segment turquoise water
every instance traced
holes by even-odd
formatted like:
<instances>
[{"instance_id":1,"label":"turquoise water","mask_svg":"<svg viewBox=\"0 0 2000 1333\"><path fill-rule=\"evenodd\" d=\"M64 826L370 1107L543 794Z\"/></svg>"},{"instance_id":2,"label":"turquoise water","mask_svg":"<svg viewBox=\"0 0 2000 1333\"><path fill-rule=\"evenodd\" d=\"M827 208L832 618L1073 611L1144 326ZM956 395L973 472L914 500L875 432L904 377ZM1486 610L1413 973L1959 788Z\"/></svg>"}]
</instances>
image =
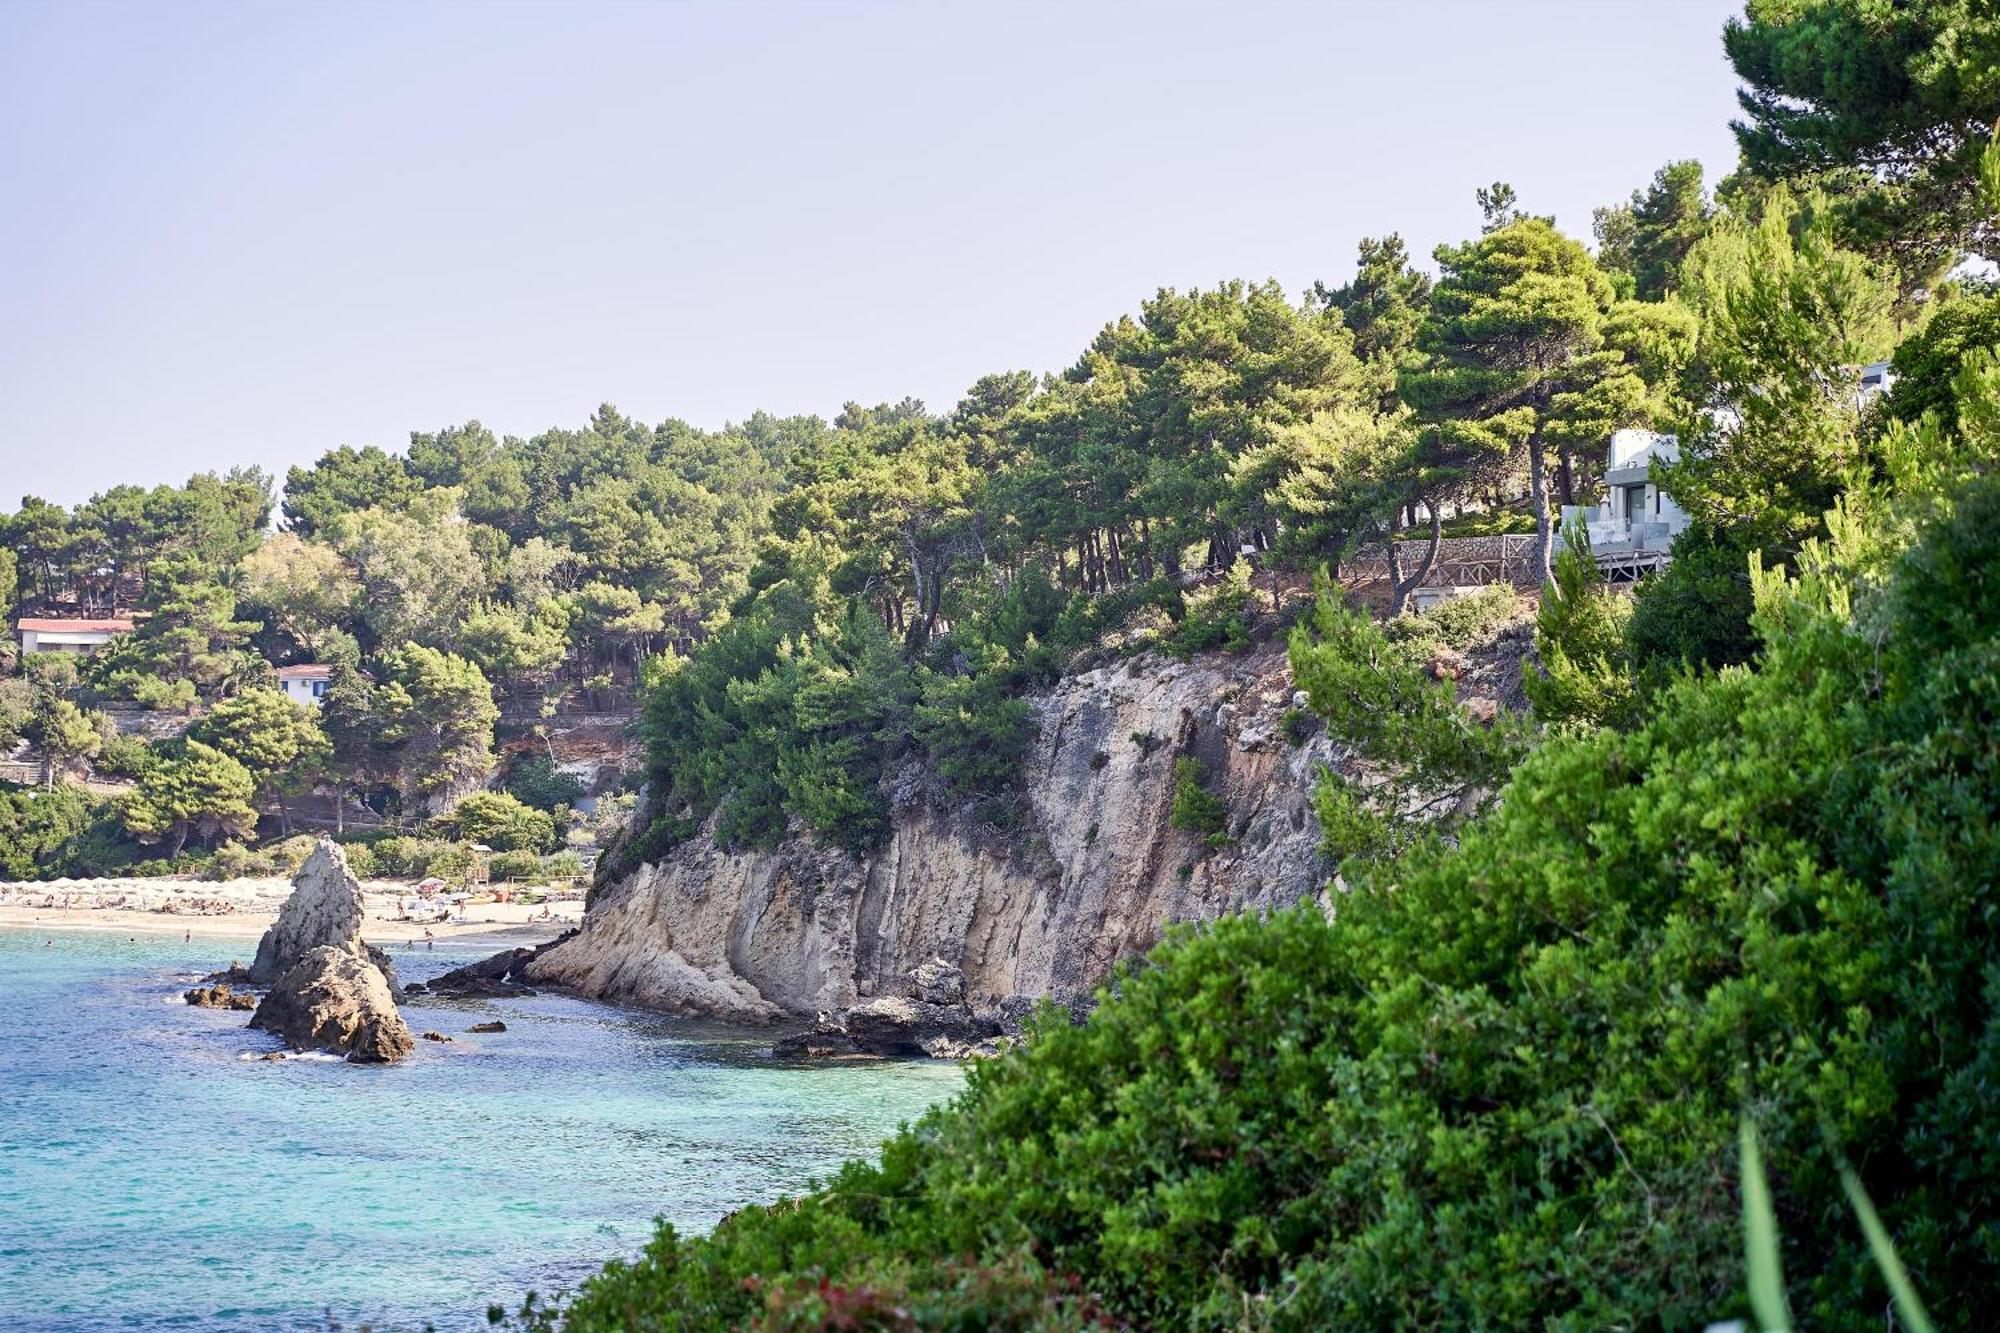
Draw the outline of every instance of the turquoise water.
<instances>
[{"instance_id":1,"label":"turquoise water","mask_svg":"<svg viewBox=\"0 0 2000 1333\"><path fill-rule=\"evenodd\" d=\"M930 1062L794 1067L767 1059L768 1037L717 1031L559 996L411 1004L410 1026L454 1034L451 1046L424 1042L409 1062L380 1069L319 1060L254 1061L277 1043L242 1026L247 1014L190 1009L178 997L193 976L247 955L254 942L0 930L0 1330L207 1330L484 1328L486 1305L571 1285L611 1256L635 1254L660 1215L681 1228L705 1229L732 1208L798 1191L961 1086L959 1069ZM395 952L403 980L421 980L478 954ZM466 1035L472 1023L498 1017L510 1026L504 1034Z\"/></svg>"}]
</instances>

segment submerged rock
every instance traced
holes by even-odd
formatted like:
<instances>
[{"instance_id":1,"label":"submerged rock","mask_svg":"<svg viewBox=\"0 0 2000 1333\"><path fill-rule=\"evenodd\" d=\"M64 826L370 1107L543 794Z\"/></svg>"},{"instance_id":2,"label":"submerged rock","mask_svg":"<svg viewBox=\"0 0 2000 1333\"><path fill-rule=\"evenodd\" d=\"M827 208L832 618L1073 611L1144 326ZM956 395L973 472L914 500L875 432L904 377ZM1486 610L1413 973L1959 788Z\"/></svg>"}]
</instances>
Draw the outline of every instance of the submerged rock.
<instances>
[{"instance_id":1,"label":"submerged rock","mask_svg":"<svg viewBox=\"0 0 2000 1333\"><path fill-rule=\"evenodd\" d=\"M228 983L193 988L184 992L184 1000L189 1006L237 1010L255 1010L259 1001L253 996L233 992Z\"/></svg>"},{"instance_id":2,"label":"submerged rock","mask_svg":"<svg viewBox=\"0 0 2000 1333\"><path fill-rule=\"evenodd\" d=\"M422 1040L443 1043L453 1042L455 1038L435 1031L427 1030L419 1034Z\"/></svg>"},{"instance_id":3,"label":"submerged rock","mask_svg":"<svg viewBox=\"0 0 2000 1333\"><path fill-rule=\"evenodd\" d=\"M507 1031L507 1025L502 1021L495 1021L476 1023L467 1030L472 1033L499 1033Z\"/></svg>"},{"instance_id":4,"label":"submerged rock","mask_svg":"<svg viewBox=\"0 0 2000 1333\"><path fill-rule=\"evenodd\" d=\"M398 1011L388 978L367 957L331 946L313 948L280 977L256 1009L249 1026L276 1034L295 1051L320 1050L342 1055L357 1062L392 1062L410 1054L415 1047L410 1031Z\"/></svg>"}]
</instances>

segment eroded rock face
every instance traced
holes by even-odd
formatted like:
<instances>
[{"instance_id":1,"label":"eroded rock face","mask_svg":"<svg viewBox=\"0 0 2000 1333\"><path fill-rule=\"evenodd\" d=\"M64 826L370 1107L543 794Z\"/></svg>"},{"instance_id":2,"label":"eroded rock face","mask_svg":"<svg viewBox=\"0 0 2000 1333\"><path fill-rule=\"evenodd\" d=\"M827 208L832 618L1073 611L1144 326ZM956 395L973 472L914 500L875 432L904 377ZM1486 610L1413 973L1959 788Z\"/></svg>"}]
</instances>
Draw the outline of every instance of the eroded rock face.
<instances>
[{"instance_id":1,"label":"eroded rock face","mask_svg":"<svg viewBox=\"0 0 2000 1333\"><path fill-rule=\"evenodd\" d=\"M579 934L526 964L524 979L669 1011L749 1022L853 1011L863 1000L911 993L913 972L937 966L915 989L918 1004L948 995L955 970L961 1001L980 1013L1026 1006L1026 996L1080 1002L1108 979L1119 960L1150 947L1172 922L1275 909L1321 893L1329 877L1310 800L1318 765L1350 763L1316 728L1294 745L1284 720L1295 693L1281 644L1185 663L1148 656L1069 678L1035 701L1037 736L1023 769L1030 810L1021 827L1002 832L947 807L912 773L896 791L890 837L878 851L859 858L794 835L772 851L731 853L700 836L596 892ZM1176 759L1197 758L1230 811L1232 844L1213 851L1170 825Z\"/></svg>"},{"instance_id":2,"label":"eroded rock face","mask_svg":"<svg viewBox=\"0 0 2000 1333\"><path fill-rule=\"evenodd\" d=\"M308 950L275 984L259 1004L248 1025L277 1035L294 1050L335 1052L357 1062L384 1063L401 1059L414 1049L414 1041L397 1008L389 982L379 967L363 955L327 944Z\"/></svg>"},{"instance_id":3,"label":"eroded rock face","mask_svg":"<svg viewBox=\"0 0 2000 1333\"><path fill-rule=\"evenodd\" d=\"M395 974L386 953L362 943L364 905L359 883L349 869L343 848L329 838L321 839L294 879L294 890L282 905L274 923L261 938L254 962L244 975L248 984L274 985L312 950L326 946L356 954L381 969L393 991Z\"/></svg>"}]
</instances>

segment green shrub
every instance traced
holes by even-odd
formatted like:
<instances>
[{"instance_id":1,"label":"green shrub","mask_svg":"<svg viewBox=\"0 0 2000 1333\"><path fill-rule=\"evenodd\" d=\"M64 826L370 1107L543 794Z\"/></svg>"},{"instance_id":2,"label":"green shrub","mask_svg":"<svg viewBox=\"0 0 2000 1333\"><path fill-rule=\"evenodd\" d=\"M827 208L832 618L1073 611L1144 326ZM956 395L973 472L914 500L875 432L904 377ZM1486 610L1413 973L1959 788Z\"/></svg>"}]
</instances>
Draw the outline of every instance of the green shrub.
<instances>
[{"instance_id":1,"label":"green shrub","mask_svg":"<svg viewBox=\"0 0 2000 1333\"><path fill-rule=\"evenodd\" d=\"M583 858L578 852L565 850L543 857L541 873L547 880L576 880L584 874Z\"/></svg>"},{"instance_id":2,"label":"green shrub","mask_svg":"<svg viewBox=\"0 0 2000 1333\"><path fill-rule=\"evenodd\" d=\"M1494 631L1515 619L1520 614L1521 600L1511 585L1493 584L1440 603L1422 612L1409 612L1385 622L1381 629L1385 639L1402 647L1409 657L1426 659L1442 650L1465 650L1489 638Z\"/></svg>"},{"instance_id":3,"label":"green shrub","mask_svg":"<svg viewBox=\"0 0 2000 1333\"><path fill-rule=\"evenodd\" d=\"M1308 710L1297 708L1287 708L1281 718L1281 729L1288 743L1295 748L1304 744L1309 738L1314 727L1314 718Z\"/></svg>"},{"instance_id":4,"label":"green shrub","mask_svg":"<svg viewBox=\"0 0 2000 1333\"><path fill-rule=\"evenodd\" d=\"M0 784L0 877L27 880L68 873L70 857L77 843L91 827L96 802L84 787L60 783L51 788Z\"/></svg>"},{"instance_id":5,"label":"green shrub","mask_svg":"<svg viewBox=\"0 0 2000 1333\"><path fill-rule=\"evenodd\" d=\"M516 882L542 879L543 858L531 850L510 850L495 853L490 859L488 868L490 877L494 881Z\"/></svg>"},{"instance_id":6,"label":"green shrub","mask_svg":"<svg viewBox=\"0 0 2000 1333\"><path fill-rule=\"evenodd\" d=\"M120 778L135 780L145 775L157 762L157 754L143 739L119 734L113 729L103 737L97 753L92 759L91 767L99 777Z\"/></svg>"},{"instance_id":7,"label":"green shrub","mask_svg":"<svg viewBox=\"0 0 2000 1333\"><path fill-rule=\"evenodd\" d=\"M519 758L508 771L504 784L506 792L529 806L553 814L563 807L573 806L585 793L584 783L574 775L561 771L545 753L535 753ZM656 657L647 661L661 660Z\"/></svg>"},{"instance_id":8,"label":"green shrub","mask_svg":"<svg viewBox=\"0 0 2000 1333\"><path fill-rule=\"evenodd\" d=\"M1627 633L1633 660L1639 668L1661 671L1687 666L1716 668L1750 662L1759 646L1751 625L1750 546L1732 536L1702 524L1685 531L1674 543L1670 565L1638 583Z\"/></svg>"},{"instance_id":9,"label":"green shrub","mask_svg":"<svg viewBox=\"0 0 2000 1333\"><path fill-rule=\"evenodd\" d=\"M278 874L278 868L273 858L236 842L225 842L216 849L201 868L201 879L218 881L240 878L269 878Z\"/></svg>"},{"instance_id":10,"label":"green shrub","mask_svg":"<svg viewBox=\"0 0 2000 1333\"><path fill-rule=\"evenodd\" d=\"M1247 560L1240 556L1222 579L1186 598L1186 611L1173 633L1162 640L1160 646L1170 654L1184 659L1204 650L1240 651L1248 647L1253 590L1251 584L1252 570Z\"/></svg>"},{"instance_id":11,"label":"green shrub","mask_svg":"<svg viewBox=\"0 0 2000 1333\"><path fill-rule=\"evenodd\" d=\"M1171 827L1195 834L1214 846L1218 837L1226 838L1229 814L1226 803L1206 787L1206 770L1197 758L1186 757L1176 760L1174 771L1174 790L1170 818Z\"/></svg>"},{"instance_id":12,"label":"green shrub","mask_svg":"<svg viewBox=\"0 0 2000 1333\"><path fill-rule=\"evenodd\" d=\"M374 844L365 842L350 842L342 845L350 871L358 878L374 878L389 872L382 871Z\"/></svg>"},{"instance_id":13,"label":"green shrub","mask_svg":"<svg viewBox=\"0 0 2000 1333\"><path fill-rule=\"evenodd\" d=\"M1566 529L1551 585L1544 589L1537 619L1536 665L1523 674L1523 688L1538 718L1545 723L1578 722L1599 725L1629 725L1642 696L1626 638L1632 603L1607 589L1589 547L1586 527L1578 523Z\"/></svg>"},{"instance_id":14,"label":"green shrub","mask_svg":"<svg viewBox=\"0 0 2000 1333\"><path fill-rule=\"evenodd\" d=\"M510 793L483 791L466 796L441 823L464 842L487 845L497 851L524 850L537 853L552 849L557 840L553 817L546 811L530 806Z\"/></svg>"},{"instance_id":15,"label":"green shrub","mask_svg":"<svg viewBox=\"0 0 2000 1333\"><path fill-rule=\"evenodd\" d=\"M1010 789L1017 780L1021 761L1033 737L1032 712L1027 702L1008 693L1000 670L990 669L975 675L948 675L925 671L921 676L921 693L913 711L912 732L924 749L931 768L944 779L950 791L962 797L994 796Z\"/></svg>"}]
</instances>

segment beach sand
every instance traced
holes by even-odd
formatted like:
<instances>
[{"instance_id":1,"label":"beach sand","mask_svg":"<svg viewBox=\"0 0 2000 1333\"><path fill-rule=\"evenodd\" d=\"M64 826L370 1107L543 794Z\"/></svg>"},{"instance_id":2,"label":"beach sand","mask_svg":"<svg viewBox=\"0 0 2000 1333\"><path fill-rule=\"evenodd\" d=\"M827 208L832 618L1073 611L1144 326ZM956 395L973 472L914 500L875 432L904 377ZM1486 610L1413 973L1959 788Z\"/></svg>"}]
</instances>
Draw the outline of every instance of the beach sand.
<instances>
[{"instance_id":1,"label":"beach sand","mask_svg":"<svg viewBox=\"0 0 2000 1333\"><path fill-rule=\"evenodd\" d=\"M362 934L367 941L380 944L422 941L428 929L435 940L461 947L489 945L494 949L527 946L553 939L581 919L583 905L579 900L547 903L557 920L529 920L540 915L544 906L518 903L474 903L465 905L465 921L429 924L397 919L398 894L364 894L367 915ZM0 929L121 932L129 935L189 933L207 938L245 939L252 946L275 919L277 903L220 915L178 914L120 908L42 906L17 903L0 903Z\"/></svg>"}]
</instances>

